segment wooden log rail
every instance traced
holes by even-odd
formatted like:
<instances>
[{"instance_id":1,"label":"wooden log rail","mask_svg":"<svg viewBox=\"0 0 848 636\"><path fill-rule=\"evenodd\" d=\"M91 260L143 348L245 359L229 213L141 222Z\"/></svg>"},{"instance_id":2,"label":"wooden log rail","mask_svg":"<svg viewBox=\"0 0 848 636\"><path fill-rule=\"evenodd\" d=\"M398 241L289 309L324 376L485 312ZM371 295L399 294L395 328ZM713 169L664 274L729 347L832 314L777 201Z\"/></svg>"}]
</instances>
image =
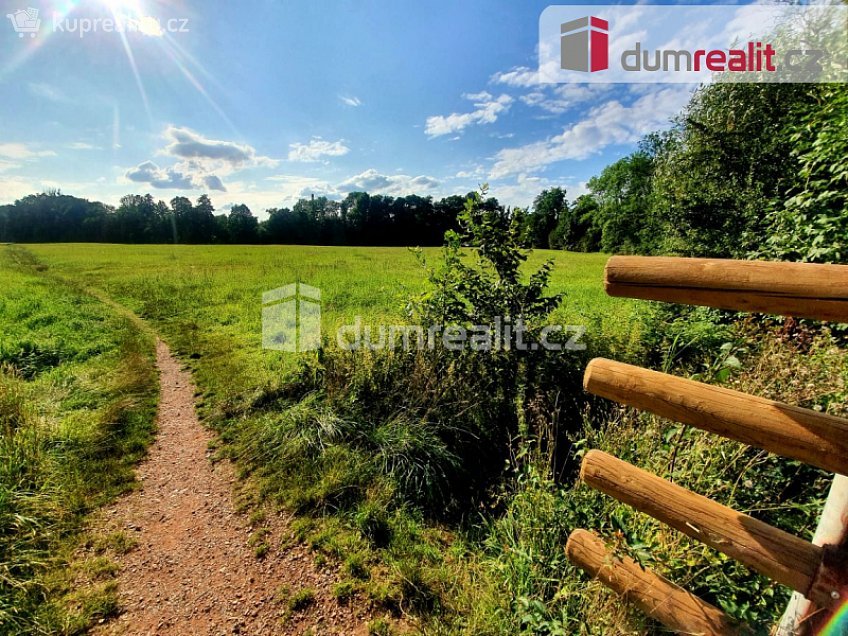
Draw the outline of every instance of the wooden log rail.
<instances>
[{"instance_id":1,"label":"wooden log rail","mask_svg":"<svg viewBox=\"0 0 848 636\"><path fill-rule=\"evenodd\" d=\"M587 453L582 463L581 477L586 484L657 519L683 533L702 542L780 583L808 595L811 591L814 579L822 559L822 548L649 473L603 452L592 450ZM827 594L813 600L820 604L830 605L834 600Z\"/></svg>"},{"instance_id":2,"label":"wooden log rail","mask_svg":"<svg viewBox=\"0 0 848 636\"><path fill-rule=\"evenodd\" d=\"M728 389L685 379L598 357L590 362L584 375L584 387L590 393L748 444L840 474L848 474L848 420L807 409L792 406Z\"/></svg>"},{"instance_id":3,"label":"wooden log rail","mask_svg":"<svg viewBox=\"0 0 848 636\"><path fill-rule=\"evenodd\" d=\"M848 509L842 487L829 497L823 525L838 519L839 527L826 533L841 538L828 545L821 526L813 544L706 498L599 451L589 451L582 462L581 478L590 486L638 509L804 595L811 606L795 601L781 623L782 635L827 619L828 611L815 618L816 608L831 611L848 600ZM848 420L758 397L604 359L594 359L587 368L583 383L588 392L836 473L840 485L848 474ZM848 323L848 266L769 262L622 256L609 259L605 271L605 288L609 295L817 319ZM611 553L597 536L582 529L573 532L565 549L570 560L677 633L714 635L738 633L737 627L721 611L628 558L620 558Z\"/></svg>"},{"instance_id":4,"label":"wooden log rail","mask_svg":"<svg viewBox=\"0 0 848 636\"><path fill-rule=\"evenodd\" d=\"M659 257L615 256L609 259L605 269L605 288L608 295L714 307L724 309L775 314L848 323L848 266L822 264Z\"/></svg>"},{"instance_id":5,"label":"wooden log rail","mask_svg":"<svg viewBox=\"0 0 848 636\"><path fill-rule=\"evenodd\" d=\"M585 530L576 530L570 534L566 547L566 554L571 561L634 604L647 615L661 622L675 631L688 634L702 634L706 636L729 636L743 632L724 612L627 557L621 558L614 555L597 535Z\"/></svg>"}]
</instances>

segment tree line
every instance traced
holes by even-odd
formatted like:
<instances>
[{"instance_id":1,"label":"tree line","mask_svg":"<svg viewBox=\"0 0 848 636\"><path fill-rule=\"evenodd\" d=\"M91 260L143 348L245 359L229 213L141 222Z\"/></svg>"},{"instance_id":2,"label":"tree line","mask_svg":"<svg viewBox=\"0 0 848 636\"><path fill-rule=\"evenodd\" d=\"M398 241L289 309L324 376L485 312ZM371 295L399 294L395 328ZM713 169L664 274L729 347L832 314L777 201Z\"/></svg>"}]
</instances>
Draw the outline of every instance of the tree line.
<instances>
[{"instance_id":1,"label":"tree line","mask_svg":"<svg viewBox=\"0 0 848 636\"><path fill-rule=\"evenodd\" d=\"M379 245L383 246L442 245L447 230L457 230L460 215L470 194L445 197L439 200L414 194L400 197L353 192L340 201L319 197L301 198L290 208L269 208L267 219L260 221L245 204L234 205L225 213L217 213L209 195L202 195L194 202L183 196L174 197L168 204L149 195L130 194L122 197L117 208L51 190L19 199L12 205L0 206L0 242L110 242L121 243L262 244ZM555 188L542 192L531 212L503 206L495 197L489 197L480 202L481 209L496 212L506 219L518 215L526 226L527 247L549 247L549 237L567 205L564 188Z\"/></svg>"},{"instance_id":2,"label":"tree line","mask_svg":"<svg viewBox=\"0 0 848 636\"><path fill-rule=\"evenodd\" d=\"M75 197L54 190L24 197L11 205L0 206L0 242L104 242L127 243L246 244L259 243L347 245L441 245L446 231L457 228L457 219L464 207L466 196L449 196L439 200L415 195L396 197L355 192L340 201L319 197L301 198L290 208L268 209L268 218L260 221L245 204L233 205L227 213L217 213L209 196L203 194L194 202L183 196L174 197L169 203L155 199L151 194L123 196L117 208L101 203ZM493 197L483 203L485 207L511 214Z\"/></svg>"},{"instance_id":3,"label":"tree line","mask_svg":"<svg viewBox=\"0 0 848 636\"><path fill-rule=\"evenodd\" d=\"M480 203L509 220L518 216L526 247L628 253L843 262L848 260L848 87L844 84L713 84L700 88L668 131L646 135L634 152L608 166L588 183L588 192L569 202L564 188L555 187L542 191L527 210L503 207L494 197ZM246 205L237 205L218 215L208 195L193 202L179 195L168 204L149 195L125 195L117 208L51 191L25 197L0 209L0 242L247 243L353 245L441 245L446 230L456 230L467 196L449 196L439 200L413 195L398 197L355 192L338 201L322 197L301 198L290 208L270 208L267 219L260 222Z\"/></svg>"}]
</instances>

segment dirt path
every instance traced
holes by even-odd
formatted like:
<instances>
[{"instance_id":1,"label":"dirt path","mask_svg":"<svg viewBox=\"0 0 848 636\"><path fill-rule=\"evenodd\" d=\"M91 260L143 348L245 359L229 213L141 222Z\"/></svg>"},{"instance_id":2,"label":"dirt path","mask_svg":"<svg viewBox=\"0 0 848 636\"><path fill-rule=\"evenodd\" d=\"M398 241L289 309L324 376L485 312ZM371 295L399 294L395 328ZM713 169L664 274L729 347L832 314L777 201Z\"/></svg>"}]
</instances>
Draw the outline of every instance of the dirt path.
<instances>
[{"instance_id":1,"label":"dirt path","mask_svg":"<svg viewBox=\"0 0 848 636\"><path fill-rule=\"evenodd\" d=\"M367 615L354 600L350 606L340 606L330 592L336 577L333 571L316 567L309 551L301 545L276 549L289 532L285 518L268 519L270 552L260 560L248 542L251 530L245 517L234 512L231 492L235 479L229 462L210 463L207 443L213 436L198 422L194 407L194 388L189 375L170 353L165 343L157 344L157 364L160 372L161 392L157 437L146 460L137 468L142 487L104 511L104 525L111 530L122 529L138 542L137 547L120 559L122 570L118 578L123 614L98 630L98 634L167 634L199 636L229 634L265 635L272 634L365 634ZM293 593L308 588L315 590L315 603L298 612L289 613L284 588Z\"/></svg>"}]
</instances>

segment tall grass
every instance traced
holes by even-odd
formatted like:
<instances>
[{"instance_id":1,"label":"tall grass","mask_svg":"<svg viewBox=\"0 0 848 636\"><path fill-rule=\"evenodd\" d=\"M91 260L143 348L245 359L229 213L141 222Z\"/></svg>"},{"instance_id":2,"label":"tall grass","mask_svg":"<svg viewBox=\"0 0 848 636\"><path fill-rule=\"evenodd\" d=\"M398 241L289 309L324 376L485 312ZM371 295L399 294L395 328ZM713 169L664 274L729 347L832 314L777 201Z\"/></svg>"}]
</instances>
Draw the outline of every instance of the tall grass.
<instances>
[{"instance_id":1,"label":"tall grass","mask_svg":"<svg viewBox=\"0 0 848 636\"><path fill-rule=\"evenodd\" d=\"M130 320L89 297L54 280L26 252L6 247L0 255L0 284L5 292L0 302L0 535L0 632L7 634L80 633L106 612L114 611L114 585L88 586L76 575L74 551L83 537L85 515L133 485L132 464L142 456L151 434L157 388L151 340Z\"/></svg>"},{"instance_id":2,"label":"tall grass","mask_svg":"<svg viewBox=\"0 0 848 636\"><path fill-rule=\"evenodd\" d=\"M489 521L480 548L469 547L458 594L457 617L447 629L432 632L476 634L659 634L667 632L568 563L562 549L572 528L588 528L599 532L618 552L629 555L747 623L758 634L768 634L785 607L790 591L640 513L573 480L555 481L542 462L532 462L517 470L503 490L507 510ZM589 418L574 441L578 457L589 448L599 448L672 481L804 538L810 539L832 476L808 466L631 409L620 409L605 418ZM676 366L673 372L727 385L739 390L844 416L848 411L848 357L827 332L802 330L800 340L786 338L782 328L742 322L726 330L740 361L726 374L726 350L702 349L700 359L692 354L689 367ZM664 345L676 347L674 335Z\"/></svg>"}]
</instances>

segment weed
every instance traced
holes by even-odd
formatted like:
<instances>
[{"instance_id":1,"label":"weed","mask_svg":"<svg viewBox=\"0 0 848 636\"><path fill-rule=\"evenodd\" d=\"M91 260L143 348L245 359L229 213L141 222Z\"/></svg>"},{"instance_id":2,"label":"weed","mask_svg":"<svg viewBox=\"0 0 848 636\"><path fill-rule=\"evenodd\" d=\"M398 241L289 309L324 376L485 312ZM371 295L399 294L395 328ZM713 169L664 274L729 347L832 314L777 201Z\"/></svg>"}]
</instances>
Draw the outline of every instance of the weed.
<instances>
[{"instance_id":1,"label":"weed","mask_svg":"<svg viewBox=\"0 0 848 636\"><path fill-rule=\"evenodd\" d=\"M352 599L356 592L356 582L349 580L343 580L333 586L332 591L333 596L335 597L340 604L345 605Z\"/></svg>"},{"instance_id":2,"label":"weed","mask_svg":"<svg viewBox=\"0 0 848 636\"><path fill-rule=\"evenodd\" d=\"M270 550L270 545L266 543L260 543L255 545L253 551L254 556L258 559L263 559L267 555Z\"/></svg>"},{"instance_id":3,"label":"weed","mask_svg":"<svg viewBox=\"0 0 848 636\"><path fill-rule=\"evenodd\" d=\"M314 604L316 597L315 591L311 588L303 588L291 595L288 600L288 609L292 612L299 612L309 607Z\"/></svg>"},{"instance_id":4,"label":"weed","mask_svg":"<svg viewBox=\"0 0 848 636\"><path fill-rule=\"evenodd\" d=\"M394 632L389 621L383 618L378 618L369 622L367 627L369 636L391 636Z\"/></svg>"},{"instance_id":5,"label":"weed","mask_svg":"<svg viewBox=\"0 0 848 636\"><path fill-rule=\"evenodd\" d=\"M19 634L85 631L96 620L113 615L118 607L113 583L116 567L104 554L108 549L118 554L131 548L126 536L90 537L84 532L86 514L133 486L132 464L141 458L151 437L157 387L152 355L152 341L121 313L52 278L47 268L35 268L33 256L23 257L24 251L13 247L0 252L0 284L5 292L0 307L0 454L0 525L6 530L0 534L0 633ZM77 547L88 544L95 556L83 559Z\"/></svg>"}]
</instances>

